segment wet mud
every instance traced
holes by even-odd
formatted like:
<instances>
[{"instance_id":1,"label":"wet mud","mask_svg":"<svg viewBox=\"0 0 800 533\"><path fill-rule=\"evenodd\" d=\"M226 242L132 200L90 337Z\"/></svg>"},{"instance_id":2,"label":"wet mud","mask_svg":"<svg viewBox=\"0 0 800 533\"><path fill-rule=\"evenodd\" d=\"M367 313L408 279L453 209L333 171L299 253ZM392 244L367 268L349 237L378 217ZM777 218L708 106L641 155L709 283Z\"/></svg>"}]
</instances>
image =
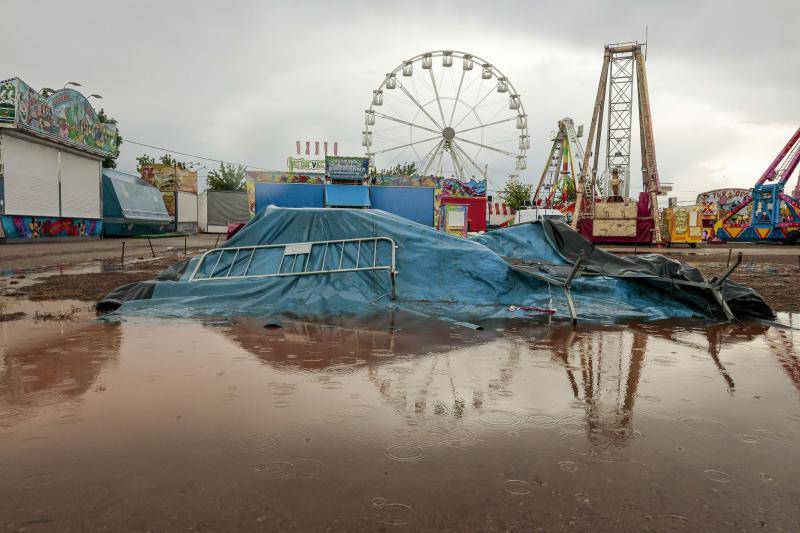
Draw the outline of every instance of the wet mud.
<instances>
[{"instance_id":1,"label":"wet mud","mask_svg":"<svg viewBox=\"0 0 800 533\"><path fill-rule=\"evenodd\" d=\"M0 509L3 526L13 531L200 531L204 530L247 531L561 531L795 531L800 529L800 445L800 363L795 330L763 325L713 325L689 322L623 326L497 325L481 331L406 319L344 327L286 321L270 329L259 319L95 321L83 310L79 319L62 322L15 321L0 323ZM53 303L28 301L22 306L28 315ZM796 319L792 314L780 316L787 325Z\"/></svg>"},{"instance_id":2,"label":"wet mud","mask_svg":"<svg viewBox=\"0 0 800 533\"><path fill-rule=\"evenodd\" d=\"M99 260L77 265L64 266L57 269L49 268L40 268L12 270L0 277L0 296L12 297L37 301L67 299L95 303L117 287L127 284L152 279L159 273L182 259L182 255L175 254L154 259L148 258L133 258L124 263L118 260Z\"/></svg>"}]
</instances>

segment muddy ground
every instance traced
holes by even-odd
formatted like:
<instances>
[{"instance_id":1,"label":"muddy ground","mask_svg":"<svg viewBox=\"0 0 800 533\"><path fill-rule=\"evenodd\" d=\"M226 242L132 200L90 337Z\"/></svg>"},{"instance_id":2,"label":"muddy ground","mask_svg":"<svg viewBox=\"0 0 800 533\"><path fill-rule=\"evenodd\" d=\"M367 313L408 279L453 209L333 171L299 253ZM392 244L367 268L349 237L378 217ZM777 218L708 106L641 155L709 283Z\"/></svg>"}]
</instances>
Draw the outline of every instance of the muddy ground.
<instances>
[{"instance_id":1,"label":"muddy ground","mask_svg":"<svg viewBox=\"0 0 800 533\"><path fill-rule=\"evenodd\" d=\"M145 256L132 257L123 267L117 259L104 259L91 262L80 262L55 268L37 267L32 273L22 269L12 272L5 284L5 288L0 287L0 295L22 298L35 301L50 300L78 300L94 304L116 287L130 283L151 279L157 274L185 257L181 249L172 249L153 259ZM786 290L794 276L800 275L800 256L787 255L784 247L774 247L774 255L766 255L770 250L759 249L753 254L744 249L742 263L731 276L732 280L755 289L760 293L775 311L800 312L800 291ZM720 275L727 270L729 258L726 250L718 255L704 250L700 253L664 252L671 258L686 262L700 269L707 278ZM736 252L730 256L730 263L736 262ZM201 247L197 252L204 251Z\"/></svg>"},{"instance_id":2,"label":"muddy ground","mask_svg":"<svg viewBox=\"0 0 800 533\"><path fill-rule=\"evenodd\" d=\"M534 323L474 330L455 324L404 317L349 327L287 320L270 330L257 318L166 320L142 317L94 321L93 303L117 285L151 277L184 257L182 247L150 257L137 254L125 262L94 256L79 262L7 268L0 254L0 316L19 315L0 324L0 516L5 529L16 531L665 531L800 531L798 476L800 472L800 338L796 329L759 324L681 321L619 325ZM733 279L755 286L776 309L797 310L797 296L782 293L798 269L796 255L747 255ZM724 271L728 250L722 255L675 254L710 276ZM779 313L784 326L798 322L793 313Z\"/></svg>"},{"instance_id":3,"label":"muddy ground","mask_svg":"<svg viewBox=\"0 0 800 533\"><path fill-rule=\"evenodd\" d=\"M730 279L743 285L751 287L758 291L771 307L776 311L796 312L800 310L800 291L789 290L792 282L796 276L800 275L800 262L797 257L780 255L770 256L748 256L744 255L740 266L731 274ZM707 278L722 275L728 268L728 260L727 255L690 257L682 256L672 257L679 260L684 261L700 269ZM731 263L735 262L736 256L731 257Z\"/></svg>"},{"instance_id":4,"label":"muddy ground","mask_svg":"<svg viewBox=\"0 0 800 533\"><path fill-rule=\"evenodd\" d=\"M10 291L10 295L36 301L69 299L95 303L117 287L131 283L153 279L157 274L170 266L183 259L182 255L176 255L149 260L138 261L125 267L113 268L99 272L69 273L49 275L38 278L33 284L23 285ZM27 279L24 274L11 279L11 282Z\"/></svg>"}]
</instances>

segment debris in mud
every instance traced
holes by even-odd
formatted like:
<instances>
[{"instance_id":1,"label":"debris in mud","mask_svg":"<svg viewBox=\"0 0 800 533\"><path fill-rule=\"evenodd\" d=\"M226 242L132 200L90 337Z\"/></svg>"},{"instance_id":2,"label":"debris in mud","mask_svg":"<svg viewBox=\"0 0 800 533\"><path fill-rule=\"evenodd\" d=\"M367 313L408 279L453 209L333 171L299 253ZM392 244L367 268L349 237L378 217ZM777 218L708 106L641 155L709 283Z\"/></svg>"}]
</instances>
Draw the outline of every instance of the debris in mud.
<instances>
[{"instance_id":1,"label":"debris in mud","mask_svg":"<svg viewBox=\"0 0 800 533\"><path fill-rule=\"evenodd\" d=\"M6 322L20 319L26 316L26 313L22 312L6 313L0 311L0 322Z\"/></svg>"},{"instance_id":2,"label":"debris in mud","mask_svg":"<svg viewBox=\"0 0 800 533\"><path fill-rule=\"evenodd\" d=\"M72 305L69 310L56 312L42 312L36 311L34 318L35 321L71 321L75 319L77 315L82 309Z\"/></svg>"},{"instance_id":3,"label":"debris in mud","mask_svg":"<svg viewBox=\"0 0 800 533\"><path fill-rule=\"evenodd\" d=\"M6 322L20 319L26 316L26 313L19 311L21 312L5 313L6 308L6 304L0 302L0 322Z\"/></svg>"}]
</instances>

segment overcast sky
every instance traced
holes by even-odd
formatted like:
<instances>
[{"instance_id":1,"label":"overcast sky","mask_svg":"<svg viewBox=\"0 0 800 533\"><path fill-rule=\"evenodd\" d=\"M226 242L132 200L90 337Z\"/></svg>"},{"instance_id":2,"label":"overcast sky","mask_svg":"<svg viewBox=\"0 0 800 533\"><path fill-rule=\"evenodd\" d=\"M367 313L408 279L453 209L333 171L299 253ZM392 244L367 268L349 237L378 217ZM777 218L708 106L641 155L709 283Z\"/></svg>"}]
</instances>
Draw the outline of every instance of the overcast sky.
<instances>
[{"instance_id":1,"label":"overcast sky","mask_svg":"<svg viewBox=\"0 0 800 533\"><path fill-rule=\"evenodd\" d=\"M569 116L589 126L605 43L644 39L649 26L648 74L661 181L674 182L679 199L691 199L699 191L726 186L750 187L800 122L800 3L796 0L749 2L726 1L546 2L523 1L395 2L326 1L322 2L147 2L40 2L5 0L2 77L18 76L37 89L79 81L85 93L100 93L106 111L117 119L123 138L265 168L285 169L286 157L294 153L295 140L338 140L341 154L360 155L363 112L384 75L406 58L428 50L455 49L473 53L492 62L508 76L520 93L528 114L532 145L523 179L534 183L542 169L558 119ZM152 150L125 143L118 163L121 170L135 170L135 157Z\"/></svg>"}]
</instances>

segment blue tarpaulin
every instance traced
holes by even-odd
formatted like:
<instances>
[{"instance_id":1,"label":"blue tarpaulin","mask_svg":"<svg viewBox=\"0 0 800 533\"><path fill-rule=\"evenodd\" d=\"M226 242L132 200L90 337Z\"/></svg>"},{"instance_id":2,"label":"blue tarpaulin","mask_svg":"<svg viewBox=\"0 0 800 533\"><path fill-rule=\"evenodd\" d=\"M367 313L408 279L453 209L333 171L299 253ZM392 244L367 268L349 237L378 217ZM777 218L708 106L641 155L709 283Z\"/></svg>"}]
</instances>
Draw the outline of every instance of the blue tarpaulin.
<instances>
[{"instance_id":1,"label":"blue tarpaulin","mask_svg":"<svg viewBox=\"0 0 800 533\"><path fill-rule=\"evenodd\" d=\"M312 184L268 183L256 182L255 189L256 210L259 211L268 206L273 205L283 207L324 207L324 190L325 186L322 184Z\"/></svg>"},{"instance_id":2,"label":"blue tarpaulin","mask_svg":"<svg viewBox=\"0 0 800 533\"><path fill-rule=\"evenodd\" d=\"M369 189L369 187L361 185L338 185L328 184L325 188L325 207L371 207Z\"/></svg>"},{"instance_id":3,"label":"blue tarpaulin","mask_svg":"<svg viewBox=\"0 0 800 533\"><path fill-rule=\"evenodd\" d=\"M382 210L428 226L433 226L434 216L434 187L429 187L372 186L369 191L372 208Z\"/></svg>"},{"instance_id":4,"label":"blue tarpaulin","mask_svg":"<svg viewBox=\"0 0 800 533\"><path fill-rule=\"evenodd\" d=\"M568 261L558 254L538 224L528 224L499 231L476 240L455 237L383 211L355 209L292 209L272 207L260 211L241 231L225 243L225 249L246 246L315 242L342 239L385 237L396 242L396 299L392 300L390 278L386 270L328 273L308 275L284 275L302 270L312 262L330 263L330 254L342 254L344 265L363 264L365 256L385 265L390 259L391 247L331 249L321 259L287 263L280 249L267 249L252 256L232 250L202 263L203 276L212 278L202 281L188 281L198 264L198 257L153 281L122 289L110 294L103 302L124 302L118 312L162 316L180 316L250 314L315 319L366 315L401 310L425 316L473 322L497 318L523 318L546 316L539 311L554 309L556 318L570 317L563 289L512 267L504 257L519 251L520 258L556 269L570 269ZM571 284L578 315L583 319L604 321L679 318L709 318L713 316L706 301L679 301L665 292L635 281L605 275L579 276ZM256 274L277 269L281 260L280 277L235 278L245 272Z\"/></svg>"}]
</instances>

